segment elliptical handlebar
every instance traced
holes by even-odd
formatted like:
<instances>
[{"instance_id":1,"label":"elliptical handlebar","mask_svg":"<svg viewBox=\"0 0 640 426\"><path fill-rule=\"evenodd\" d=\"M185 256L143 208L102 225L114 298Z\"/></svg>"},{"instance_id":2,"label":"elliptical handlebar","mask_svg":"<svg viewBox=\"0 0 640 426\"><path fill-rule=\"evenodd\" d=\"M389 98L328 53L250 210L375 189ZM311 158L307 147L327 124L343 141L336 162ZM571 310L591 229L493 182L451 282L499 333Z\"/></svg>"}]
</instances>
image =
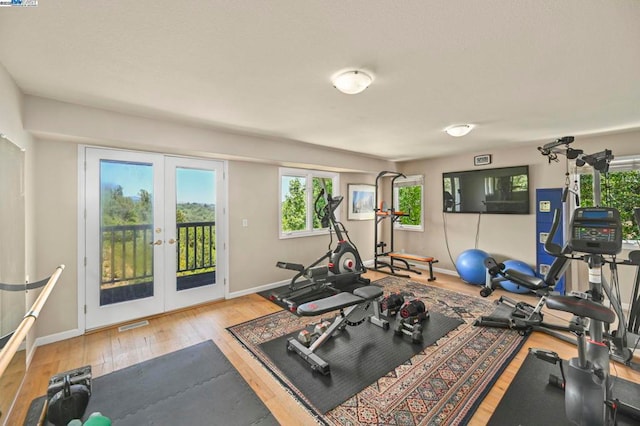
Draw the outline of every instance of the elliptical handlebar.
<instances>
[{"instance_id":1,"label":"elliptical handlebar","mask_svg":"<svg viewBox=\"0 0 640 426\"><path fill-rule=\"evenodd\" d=\"M334 213L343 200L344 196L339 196L333 197L326 187L324 179L320 179L321 183L321 189L314 202L314 208L316 215L320 220L323 228L333 228L333 232L335 232L339 241L343 240L343 236L342 233L346 231L343 226L341 230ZM325 205L321 208L318 206L321 199L325 199Z\"/></svg>"},{"instance_id":2,"label":"elliptical handlebar","mask_svg":"<svg viewBox=\"0 0 640 426\"><path fill-rule=\"evenodd\" d=\"M556 257L563 257L563 251L561 247L557 244L553 242L559 226L561 213L561 209L555 209L553 219L552 225L548 235L545 241L544 246L545 251L549 254Z\"/></svg>"}]
</instances>

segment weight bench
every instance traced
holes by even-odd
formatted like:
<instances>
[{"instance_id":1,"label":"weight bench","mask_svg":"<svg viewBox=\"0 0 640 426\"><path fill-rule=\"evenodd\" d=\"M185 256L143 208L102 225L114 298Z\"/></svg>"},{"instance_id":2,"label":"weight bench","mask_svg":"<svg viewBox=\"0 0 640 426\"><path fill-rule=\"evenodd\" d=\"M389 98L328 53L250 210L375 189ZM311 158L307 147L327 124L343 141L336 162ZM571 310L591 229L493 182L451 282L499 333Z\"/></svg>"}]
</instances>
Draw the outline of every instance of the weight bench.
<instances>
[{"instance_id":1,"label":"weight bench","mask_svg":"<svg viewBox=\"0 0 640 426\"><path fill-rule=\"evenodd\" d=\"M433 263L439 262L435 258L413 254L398 252L390 252L386 255L391 259L389 267L395 276L394 268L396 268L413 272L417 274L421 274L421 272L415 269L411 268L411 265L407 262L410 261L424 263L428 264L429 276L428 281L433 281L437 279L433 274ZM399 267L394 265L394 260L398 260L404 263L404 266Z\"/></svg>"},{"instance_id":2,"label":"weight bench","mask_svg":"<svg viewBox=\"0 0 640 426\"><path fill-rule=\"evenodd\" d=\"M328 328L308 347L295 338L289 338L287 342L287 350L295 352L310 364L312 370L327 376L330 372L330 365L314 352L336 332L343 330L347 325L352 326L360 325L368 319L373 324L387 330L390 323L380 317L379 305L376 301L383 295L383 291L380 287L372 286L367 286L356 289L352 293L344 292L325 298L303 304L298 307L297 312L300 316L316 316L340 309L340 312Z\"/></svg>"}]
</instances>

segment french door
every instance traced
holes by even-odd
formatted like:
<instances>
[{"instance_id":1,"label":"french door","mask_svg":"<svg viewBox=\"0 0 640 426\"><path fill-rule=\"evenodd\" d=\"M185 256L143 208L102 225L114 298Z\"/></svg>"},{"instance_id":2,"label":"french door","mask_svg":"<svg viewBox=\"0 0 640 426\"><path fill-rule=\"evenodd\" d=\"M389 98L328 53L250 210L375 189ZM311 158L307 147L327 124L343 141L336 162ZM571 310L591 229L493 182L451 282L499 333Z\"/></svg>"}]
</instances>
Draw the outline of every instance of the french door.
<instances>
[{"instance_id":1,"label":"french door","mask_svg":"<svg viewBox=\"0 0 640 426\"><path fill-rule=\"evenodd\" d=\"M85 147L85 329L92 329L194 305L224 297L225 260L223 215L225 210L224 162L178 157L156 154Z\"/></svg>"}]
</instances>

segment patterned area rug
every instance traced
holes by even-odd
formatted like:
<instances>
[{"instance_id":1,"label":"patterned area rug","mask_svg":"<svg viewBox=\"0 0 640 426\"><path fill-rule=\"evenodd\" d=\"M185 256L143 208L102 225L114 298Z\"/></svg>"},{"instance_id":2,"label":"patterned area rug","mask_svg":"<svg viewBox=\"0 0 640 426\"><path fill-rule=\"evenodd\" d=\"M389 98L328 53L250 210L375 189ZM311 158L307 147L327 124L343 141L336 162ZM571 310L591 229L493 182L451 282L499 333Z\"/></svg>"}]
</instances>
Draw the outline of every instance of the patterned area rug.
<instances>
[{"instance_id":1,"label":"patterned area rug","mask_svg":"<svg viewBox=\"0 0 640 426\"><path fill-rule=\"evenodd\" d=\"M250 352L317 418L319 423L330 425L397 425L466 424L492 385L520 348L526 339L513 330L479 327L474 327L473 322L478 316L490 314L496 306L490 301L395 277L386 277L372 284L383 287L385 294L398 293L419 298L424 301L430 311L436 311L448 316L462 319L464 323L441 339L435 344L426 348L408 361L388 373L323 416L288 379L280 372L260 349L259 345L264 342L301 329L318 320L312 317L298 317L286 311L278 312L228 328L229 332Z\"/></svg>"}]
</instances>

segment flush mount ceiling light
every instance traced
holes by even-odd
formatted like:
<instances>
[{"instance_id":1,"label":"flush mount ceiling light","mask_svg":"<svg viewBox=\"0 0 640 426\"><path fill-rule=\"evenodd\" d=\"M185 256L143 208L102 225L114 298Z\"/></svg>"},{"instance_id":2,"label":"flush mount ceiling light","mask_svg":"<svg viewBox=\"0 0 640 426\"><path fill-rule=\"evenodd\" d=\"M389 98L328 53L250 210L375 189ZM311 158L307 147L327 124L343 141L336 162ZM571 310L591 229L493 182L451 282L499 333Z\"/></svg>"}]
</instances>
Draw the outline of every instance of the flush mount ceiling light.
<instances>
[{"instance_id":1,"label":"flush mount ceiling light","mask_svg":"<svg viewBox=\"0 0 640 426\"><path fill-rule=\"evenodd\" d=\"M357 94L363 91L372 83L373 79L370 75L362 71L356 70L353 70L341 73L332 78L332 82L335 88L346 94Z\"/></svg>"},{"instance_id":2,"label":"flush mount ceiling light","mask_svg":"<svg viewBox=\"0 0 640 426\"><path fill-rule=\"evenodd\" d=\"M450 126L445 129L445 132L451 136L455 137L459 137L467 135L473 128L474 126L471 124L462 124L458 125L454 125Z\"/></svg>"}]
</instances>

